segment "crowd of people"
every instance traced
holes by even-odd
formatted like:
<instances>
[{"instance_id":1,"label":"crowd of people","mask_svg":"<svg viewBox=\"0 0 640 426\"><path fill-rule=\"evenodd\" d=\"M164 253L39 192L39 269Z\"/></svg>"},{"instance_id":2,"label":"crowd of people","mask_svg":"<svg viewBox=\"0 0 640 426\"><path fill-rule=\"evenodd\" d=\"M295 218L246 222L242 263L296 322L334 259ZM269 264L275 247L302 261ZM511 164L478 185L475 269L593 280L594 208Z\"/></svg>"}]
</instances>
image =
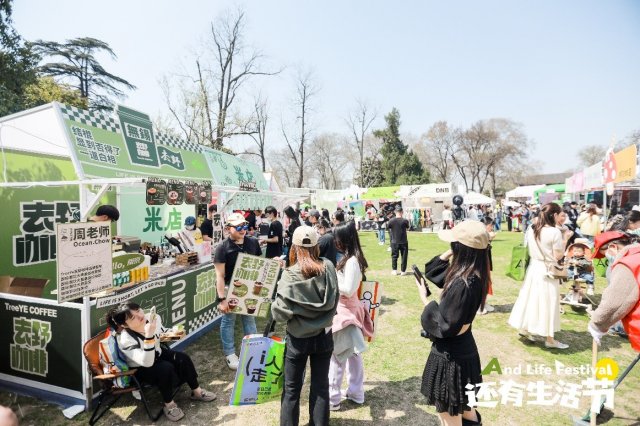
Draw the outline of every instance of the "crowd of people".
<instances>
[{"instance_id":1,"label":"crowd of people","mask_svg":"<svg viewBox=\"0 0 640 426\"><path fill-rule=\"evenodd\" d=\"M325 209L298 210L289 205L280 214L273 205L263 210L231 213L225 218L221 241L216 245L214 257L218 307L223 314L220 329L222 351L227 367L236 370L239 365L234 333L237 314L231 313L225 296L239 252L279 259L284 267L271 310L274 321L286 324L286 349L280 419L281 425L298 425L301 395L307 362L310 366L309 424L328 425L331 411L339 410L345 398L359 405L365 403L363 354L367 349L366 339L374 332L369 312L358 299L357 291L368 267L352 212L339 210L331 214ZM640 268L640 211L620 212L603 225L597 206L589 205L579 208L576 203L557 204L550 203L541 207L524 205L519 213L530 257L525 280L507 322L526 340L543 343L546 348L565 349L569 346L554 338L560 327L560 279L550 273L550 265L559 263L570 246L572 259L585 260L585 251L609 259L608 286L603 293L601 304L592 316L588 329L597 342L606 332L627 333L635 350L640 350L640 301L636 275ZM472 333L472 325L476 315L491 312L486 298L492 294L491 240L501 228L495 226L504 211L475 205L463 221L446 221L438 236L450 244L450 249L426 263L425 277L442 289L439 302L429 299L424 287L418 282L419 295L425 306L421 318L422 333L433 342L423 373L421 388L428 404L434 406L444 425L482 425L481 413L469 407L465 386L482 382L479 353ZM216 396L199 386L195 367L189 356L160 347L158 337L163 328L160 319L143 312L135 302L130 301L109 311L107 321L117 335L117 341L131 366L138 368L139 379L158 387L164 400L166 418L177 421L185 415L172 399L171 378L176 376L192 388L191 399L211 402ZM399 205L382 222L391 237L392 275L407 275L408 224ZM216 229L209 221L218 208L211 206L208 219L200 228L203 240L212 239ZM257 333L255 317L241 315L243 335ZM346 389L342 384L346 372Z\"/></svg>"}]
</instances>

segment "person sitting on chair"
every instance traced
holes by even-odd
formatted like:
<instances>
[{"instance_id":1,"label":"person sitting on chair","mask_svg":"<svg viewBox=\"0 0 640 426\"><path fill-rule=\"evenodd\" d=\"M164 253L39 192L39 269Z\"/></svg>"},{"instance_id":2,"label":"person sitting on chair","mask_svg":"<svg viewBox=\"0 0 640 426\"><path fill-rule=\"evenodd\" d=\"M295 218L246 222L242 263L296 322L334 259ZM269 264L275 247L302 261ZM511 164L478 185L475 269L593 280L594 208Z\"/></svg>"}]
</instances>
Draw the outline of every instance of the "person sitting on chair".
<instances>
[{"instance_id":1,"label":"person sitting on chair","mask_svg":"<svg viewBox=\"0 0 640 426\"><path fill-rule=\"evenodd\" d=\"M174 386L180 383L186 382L192 390L190 399L209 402L216 399L216 395L201 388L197 379L197 373L191 359L187 354L160 347L160 333L164 331L159 314L150 319L137 303L129 301L109 310L106 315L107 324L116 331L116 341L129 366L137 369L136 376L138 380L158 387L164 402L163 410L167 418L172 421L177 421L184 417L184 413L173 400L173 394ZM174 382L174 376L178 378L178 382Z\"/></svg>"}]
</instances>

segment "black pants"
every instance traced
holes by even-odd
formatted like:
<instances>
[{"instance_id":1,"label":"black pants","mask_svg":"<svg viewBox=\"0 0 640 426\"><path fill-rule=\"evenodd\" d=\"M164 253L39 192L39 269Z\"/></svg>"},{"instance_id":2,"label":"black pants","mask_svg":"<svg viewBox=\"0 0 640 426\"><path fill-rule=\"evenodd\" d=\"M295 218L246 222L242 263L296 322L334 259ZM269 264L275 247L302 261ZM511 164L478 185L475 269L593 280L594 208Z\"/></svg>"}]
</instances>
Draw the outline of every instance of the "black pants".
<instances>
[{"instance_id":1,"label":"black pants","mask_svg":"<svg viewBox=\"0 0 640 426\"><path fill-rule=\"evenodd\" d=\"M163 349L161 354L156 356L154 363L151 367L138 367L136 375L139 381L158 387L164 402L168 403L172 401L174 388L180 384L186 382L192 390L199 387L196 370L192 361L188 355L181 352L174 351L167 349Z\"/></svg>"},{"instance_id":2,"label":"black pants","mask_svg":"<svg viewBox=\"0 0 640 426\"><path fill-rule=\"evenodd\" d=\"M397 270L397 263L399 255L403 256L402 257L401 266L401 272L405 272L407 268L408 256L408 244L401 244L391 243L392 263L392 270Z\"/></svg>"},{"instance_id":3,"label":"black pants","mask_svg":"<svg viewBox=\"0 0 640 426\"><path fill-rule=\"evenodd\" d=\"M284 389L281 401L280 425L295 426L299 425L300 403L300 395L304 380L306 363L308 358L310 359L311 380L310 384L309 409L310 426L325 426L329 424L329 369L333 348L332 332L326 333L323 329L318 335L307 338L297 338L287 333L287 342L285 356L284 374L285 376Z\"/></svg>"},{"instance_id":4,"label":"black pants","mask_svg":"<svg viewBox=\"0 0 640 426\"><path fill-rule=\"evenodd\" d=\"M508 231L512 231L513 224L512 222L512 218L508 217L507 220Z\"/></svg>"}]
</instances>

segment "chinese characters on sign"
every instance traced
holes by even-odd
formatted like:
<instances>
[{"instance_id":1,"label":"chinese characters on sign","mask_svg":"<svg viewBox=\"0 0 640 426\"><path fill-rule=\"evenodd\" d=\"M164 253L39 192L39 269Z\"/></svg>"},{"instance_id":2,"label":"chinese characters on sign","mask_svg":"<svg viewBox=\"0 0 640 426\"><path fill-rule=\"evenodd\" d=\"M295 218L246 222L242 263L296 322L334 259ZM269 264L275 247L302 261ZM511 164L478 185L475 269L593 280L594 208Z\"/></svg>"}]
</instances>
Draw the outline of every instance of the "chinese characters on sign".
<instances>
[{"instance_id":1,"label":"chinese characters on sign","mask_svg":"<svg viewBox=\"0 0 640 426\"><path fill-rule=\"evenodd\" d=\"M79 223L61 224L57 226L57 237L58 255L57 268L58 302L60 303L104 290L112 286L112 264L110 222L90 223Z\"/></svg>"},{"instance_id":2,"label":"chinese characters on sign","mask_svg":"<svg viewBox=\"0 0 640 426\"><path fill-rule=\"evenodd\" d=\"M52 337L51 322L22 317L13 317L13 342L10 346L10 364L12 369L26 373L42 376L46 376L48 372L48 353L46 349L47 344L51 341Z\"/></svg>"},{"instance_id":3,"label":"chinese characters on sign","mask_svg":"<svg viewBox=\"0 0 640 426\"><path fill-rule=\"evenodd\" d=\"M212 305L215 301L217 296L216 291L216 277L214 269L209 269L208 271L198 274L196 280L197 283L196 288L196 293L194 296L194 312L200 311Z\"/></svg>"},{"instance_id":4,"label":"chinese characters on sign","mask_svg":"<svg viewBox=\"0 0 640 426\"><path fill-rule=\"evenodd\" d=\"M112 145L96 141L91 130L86 129L76 126L71 126L71 132L74 137L79 153L88 156L91 160L107 164L116 165L119 154L120 148Z\"/></svg>"},{"instance_id":5,"label":"chinese characters on sign","mask_svg":"<svg viewBox=\"0 0 640 426\"><path fill-rule=\"evenodd\" d=\"M259 316L266 316L268 312L276 283L279 275L280 267L280 263L276 260L268 259L243 253L239 253L229 288L226 296L229 304L230 312L248 315Z\"/></svg>"},{"instance_id":6,"label":"chinese characters on sign","mask_svg":"<svg viewBox=\"0 0 640 426\"><path fill-rule=\"evenodd\" d=\"M20 231L21 235L13 235L13 265L22 266L56 260L56 245L54 224L65 224L73 220L73 212L79 210L79 203L75 201L66 201L48 202L36 200L32 202L21 202L20 207L20 216L21 220Z\"/></svg>"}]
</instances>

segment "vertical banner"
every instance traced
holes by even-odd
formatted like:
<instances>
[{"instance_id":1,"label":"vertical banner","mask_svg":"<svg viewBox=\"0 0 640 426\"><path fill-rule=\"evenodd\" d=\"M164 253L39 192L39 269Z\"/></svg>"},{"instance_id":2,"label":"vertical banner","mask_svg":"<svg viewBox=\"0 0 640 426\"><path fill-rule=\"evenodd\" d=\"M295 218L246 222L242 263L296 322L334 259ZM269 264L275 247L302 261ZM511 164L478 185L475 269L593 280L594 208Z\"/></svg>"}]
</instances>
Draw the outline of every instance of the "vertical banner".
<instances>
[{"instance_id":1,"label":"vertical banner","mask_svg":"<svg viewBox=\"0 0 640 426\"><path fill-rule=\"evenodd\" d=\"M155 144L152 123L148 115L119 105L116 110L120 123L130 160L132 164L144 166L159 167L160 163L158 157Z\"/></svg>"},{"instance_id":2,"label":"vertical banner","mask_svg":"<svg viewBox=\"0 0 640 426\"><path fill-rule=\"evenodd\" d=\"M382 297L382 284L376 281L362 281L358 289L358 297L363 305L368 311L374 326L374 333L373 337L369 337L366 339L370 342L374 339L378 324L378 315L379 315Z\"/></svg>"},{"instance_id":3,"label":"vertical banner","mask_svg":"<svg viewBox=\"0 0 640 426\"><path fill-rule=\"evenodd\" d=\"M251 335L243 337L240 355L240 362L237 370L229 405L250 405L264 403L280 397L284 384L284 361L285 343L277 338L264 337L260 335Z\"/></svg>"},{"instance_id":4,"label":"vertical banner","mask_svg":"<svg viewBox=\"0 0 640 426\"><path fill-rule=\"evenodd\" d=\"M57 270L58 303L60 303L102 291L112 286L112 259L110 221L105 222L98 222L57 224L56 229L56 242L58 250Z\"/></svg>"},{"instance_id":5,"label":"vertical banner","mask_svg":"<svg viewBox=\"0 0 640 426\"><path fill-rule=\"evenodd\" d=\"M268 313L279 274L280 268L280 264L277 260L268 259L243 253L239 253L238 256L228 291L226 296L229 306L230 312L247 315L266 317Z\"/></svg>"}]
</instances>

